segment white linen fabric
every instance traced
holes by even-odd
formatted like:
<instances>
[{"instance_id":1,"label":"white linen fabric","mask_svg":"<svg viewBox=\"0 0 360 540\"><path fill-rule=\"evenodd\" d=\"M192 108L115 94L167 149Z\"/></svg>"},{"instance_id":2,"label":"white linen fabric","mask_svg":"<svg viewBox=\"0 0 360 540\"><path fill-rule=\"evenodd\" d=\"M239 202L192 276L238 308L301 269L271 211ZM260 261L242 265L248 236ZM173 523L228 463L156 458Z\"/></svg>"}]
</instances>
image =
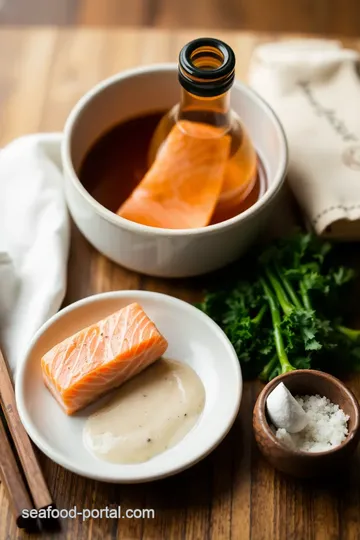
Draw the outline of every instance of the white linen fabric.
<instances>
[{"instance_id":1,"label":"white linen fabric","mask_svg":"<svg viewBox=\"0 0 360 540\"><path fill-rule=\"evenodd\" d=\"M63 183L60 159L61 134L37 134L22 137L14 141L0 151L0 345L14 375L17 365L23 357L32 337L42 324L59 309L65 294L66 286L66 273L69 243L69 218L64 196Z\"/></svg>"},{"instance_id":2,"label":"white linen fabric","mask_svg":"<svg viewBox=\"0 0 360 540\"><path fill-rule=\"evenodd\" d=\"M289 183L311 226L319 235L344 240L360 240L360 86L359 53L342 47L337 41L302 39L261 45L254 51L248 75L249 84L271 105L283 124L289 144Z\"/></svg>"}]
</instances>

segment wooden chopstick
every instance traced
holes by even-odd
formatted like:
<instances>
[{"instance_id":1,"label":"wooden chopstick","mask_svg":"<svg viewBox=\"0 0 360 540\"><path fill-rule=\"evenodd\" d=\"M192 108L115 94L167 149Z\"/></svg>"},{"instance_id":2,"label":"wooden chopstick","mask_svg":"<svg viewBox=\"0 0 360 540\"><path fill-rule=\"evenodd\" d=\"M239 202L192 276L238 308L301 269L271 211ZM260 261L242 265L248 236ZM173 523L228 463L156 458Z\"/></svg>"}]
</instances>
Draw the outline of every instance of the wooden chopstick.
<instances>
[{"instance_id":1,"label":"wooden chopstick","mask_svg":"<svg viewBox=\"0 0 360 540\"><path fill-rule=\"evenodd\" d=\"M22 424L17 410L14 391L7 364L0 349L0 400L3 411L25 475L33 502L37 510L54 507L53 501L40 467L35 454L32 444ZM41 521L43 525L53 527L55 520L49 520Z\"/></svg>"},{"instance_id":2,"label":"wooden chopstick","mask_svg":"<svg viewBox=\"0 0 360 540\"><path fill-rule=\"evenodd\" d=\"M37 519L27 518L22 515L23 510L32 511L33 505L31 501L25 484L22 477L16 461L2 421L0 417L0 467L2 480L7 489L9 501L13 509L13 513L18 527L23 528L30 532L37 530Z\"/></svg>"}]
</instances>

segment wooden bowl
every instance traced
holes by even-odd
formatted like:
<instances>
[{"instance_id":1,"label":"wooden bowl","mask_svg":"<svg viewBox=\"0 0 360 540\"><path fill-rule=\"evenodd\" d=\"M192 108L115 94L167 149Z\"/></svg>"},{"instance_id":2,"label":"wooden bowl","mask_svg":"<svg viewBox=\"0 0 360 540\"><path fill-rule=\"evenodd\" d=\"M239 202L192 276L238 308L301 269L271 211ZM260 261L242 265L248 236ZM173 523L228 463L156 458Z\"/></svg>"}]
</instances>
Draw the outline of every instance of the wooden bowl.
<instances>
[{"instance_id":1,"label":"wooden bowl","mask_svg":"<svg viewBox=\"0 0 360 540\"><path fill-rule=\"evenodd\" d=\"M326 373L313 370L297 370L278 376L265 386L258 397L253 414L253 426L255 438L262 454L275 468L287 474L301 478L306 478L321 475L347 464L350 457L355 451L359 438L360 410L358 401L351 391L339 380ZM329 400L336 404L349 416L348 427L349 434L343 443L337 447L327 451L314 453L292 450L280 443L271 430L266 411L266 401L269 393L282 381L293 395L315 395L326 396Z\"/></svg>"}]
</instances>

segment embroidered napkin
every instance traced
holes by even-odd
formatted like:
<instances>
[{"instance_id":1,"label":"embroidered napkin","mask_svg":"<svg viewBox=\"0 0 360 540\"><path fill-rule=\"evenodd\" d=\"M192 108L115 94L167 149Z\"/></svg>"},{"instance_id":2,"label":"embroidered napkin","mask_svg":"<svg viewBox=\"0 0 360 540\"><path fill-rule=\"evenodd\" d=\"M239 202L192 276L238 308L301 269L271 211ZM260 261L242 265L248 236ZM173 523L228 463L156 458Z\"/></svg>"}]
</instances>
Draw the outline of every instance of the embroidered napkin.
<instances>
[{"instance_id":1,"label":"embroidered napkin","mask_svg":"<svg viewBox=\"0 0 360 540\"><path fill-rule=\"evenodd\" d=\"M69 241L69 220L63 190L63 183L60 162L60 148L61 134L42 134L22 137L16 140L0 151L0 345L14 374L17 363L21 360L34 334L43 323L59 309L65 293L66 281L66 271Z\"/></svg>"},{"instance_id":2,"label":"embroidered napkin","mask_svg":"<svg viewBox=\"0 0 360 540\"><path fill-rule=\"evenodd\" d=\"M298 40L272 43L259 46L253 54L249 72L249 84L270 104L281 120L288 139L290 160L288 179L291 187L307 218L309 224L319 235L344 240L360 240L360 86L359 53L343 48L338 41L318 40Z\"/></svg>"}]
</instances>

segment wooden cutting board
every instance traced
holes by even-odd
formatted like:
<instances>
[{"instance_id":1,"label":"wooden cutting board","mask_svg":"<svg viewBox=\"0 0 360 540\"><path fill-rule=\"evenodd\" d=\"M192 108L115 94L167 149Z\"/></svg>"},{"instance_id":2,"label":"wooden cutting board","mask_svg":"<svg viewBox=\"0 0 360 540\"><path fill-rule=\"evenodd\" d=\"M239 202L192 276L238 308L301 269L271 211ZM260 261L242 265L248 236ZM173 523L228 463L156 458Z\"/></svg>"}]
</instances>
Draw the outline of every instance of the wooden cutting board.
<instances>
[{"instance_id":1,"label":"wooden cutting board","mask_svg":"<svg viewBox=\"0 0 360 540\"><path fill-rule=\"evenodd\" d=\"M69 510L76 506L78 511L120 506L123 514L129 509L154 509L155 518L92 519L82 522L81 518L61 520L62 532L55 538L82 539L210 540L334 540L339 538L353 540L360 538L360 453L356 465L349 474L324 481L307 483L288 479L276 473L259 455L252 436L252 409L261 384L254 382L245 384L240 413L232 430L223 443L205 460L187 471L169 479L145 485L110 485L81 478L66 471L41 455L41 463L58 508ZM80 96L100 80L125 68L153 62L176 61L179 49L185 42L207 32L116 29L66 29L24 27L0 30L0 146L23 134L41 131L61 131L68 113ZM204 283L204 278L175 281L148 278L118 267L97 253L73 226L66 304L90 294L117 289L146 289L168 293L188 301L199 299ZM237 78L245 78L251 52L258 43L282 36L211 31L212 35L225 40L235 49L237 56ZM15 527L3 486L0 486L0 540L26 538ZM360 398L360 379L354 376L348 383ZM360 40L347 40L347 45L360 49ZM278 227L284 228L284 218L281 214Z\"/></svg>"}]
</instances>

